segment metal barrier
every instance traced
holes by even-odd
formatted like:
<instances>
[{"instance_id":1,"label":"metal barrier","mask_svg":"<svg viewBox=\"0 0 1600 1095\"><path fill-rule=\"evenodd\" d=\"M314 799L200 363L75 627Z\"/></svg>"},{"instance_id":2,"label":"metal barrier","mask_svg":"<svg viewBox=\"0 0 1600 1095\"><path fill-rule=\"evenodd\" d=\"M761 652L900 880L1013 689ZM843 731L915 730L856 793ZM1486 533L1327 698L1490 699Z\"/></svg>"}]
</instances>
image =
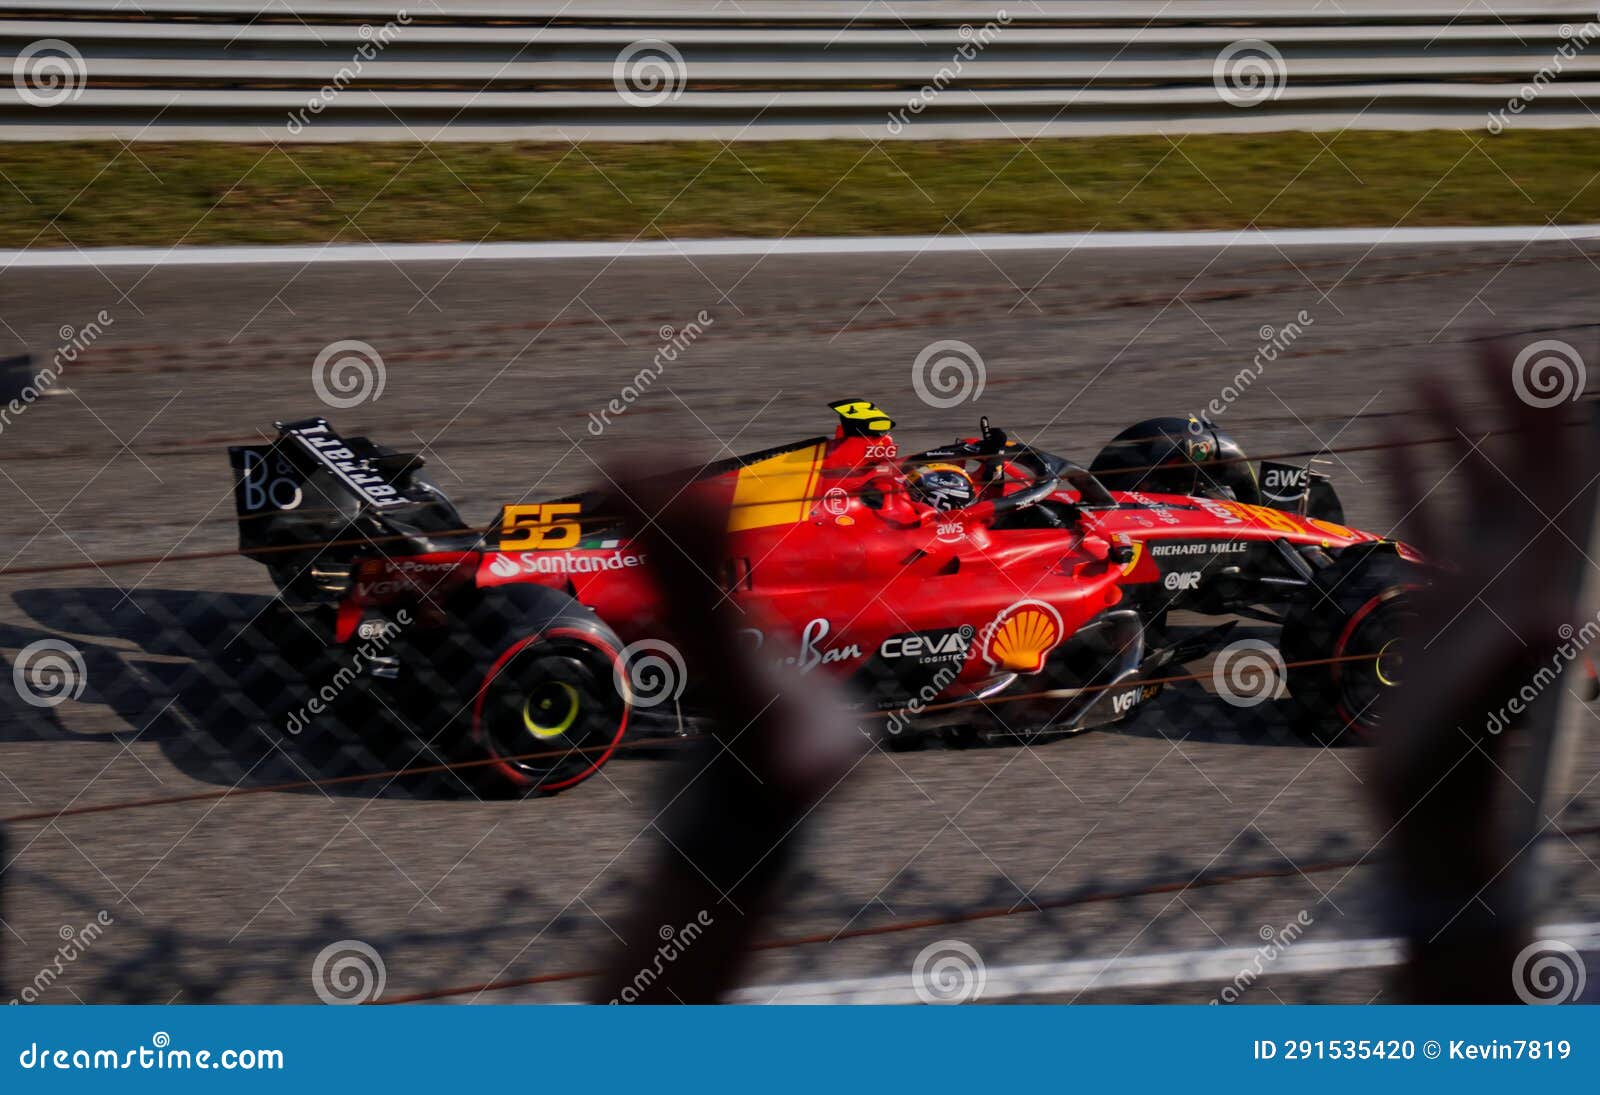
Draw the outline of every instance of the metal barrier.
<instances>
[{"instance_id":1,"label":"metal barrier","mask_svg":"<svg viewBox=\"0 0 1600 1095\"><path fill-rule=\"evenodd\" d=\"M1548 127L1592 125L1600 102L1600 25L1593 5L1581 2L1346 2L1334 8L1305 0L1224 0L1160 4L1127 0L1052 0L1010 8L969 3L876 4L748 2L735 9L709 3L664 4L444 2L413 10L386 3L307 0L279 8L241 0L161 0L126 9L109 0L0 0L0 60L14 76L0 92L0 139L450 140L934 138L1359 128L1373 129Z\"/></svg>"}]
</instances>

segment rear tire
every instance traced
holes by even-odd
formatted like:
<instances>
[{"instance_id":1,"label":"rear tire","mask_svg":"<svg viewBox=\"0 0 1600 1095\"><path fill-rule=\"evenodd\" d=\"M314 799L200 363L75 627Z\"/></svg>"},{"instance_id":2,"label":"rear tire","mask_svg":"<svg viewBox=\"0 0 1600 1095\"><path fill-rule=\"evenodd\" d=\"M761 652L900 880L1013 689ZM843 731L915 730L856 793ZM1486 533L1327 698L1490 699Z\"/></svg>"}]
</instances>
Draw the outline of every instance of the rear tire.
<instances>
[{"instance_id":1,"label":"rear tire","mask_svg":"<svg viewBox=\"0 0 1600 1095\"><path fill-rule=\"evenodd\" d=\"M1423 568L1392 554L1367 553L1344 556L1317 574L1319 593L1314 601L1294 606L1286 617L1279 648L1287 664L1287 685L1297 707L1297 730L1322 744L1375 742L1381 730L1383 698L1401 683L1406 633L1415 617L1411 594L1425 583Z\"/></svg>"},{"instance_id":2,"label":"rear tire","mask_svg":"<svg viewBox=\"0 0 1600 1095\"><path fill-rule=\"evenodd\" d=\"M471 602L460 606L456 624L409 646L402 667L434 712L423 735L444 745L439 751L448 761L471 762L453 773L482 797L519 798L532 793L551 794L570 788L593 775L608 760L626 732L629 706L613 675L623 648L619 639L596 615L571 597L543 587L526 585L471 592Z\"/></svg>"}]
</instances>

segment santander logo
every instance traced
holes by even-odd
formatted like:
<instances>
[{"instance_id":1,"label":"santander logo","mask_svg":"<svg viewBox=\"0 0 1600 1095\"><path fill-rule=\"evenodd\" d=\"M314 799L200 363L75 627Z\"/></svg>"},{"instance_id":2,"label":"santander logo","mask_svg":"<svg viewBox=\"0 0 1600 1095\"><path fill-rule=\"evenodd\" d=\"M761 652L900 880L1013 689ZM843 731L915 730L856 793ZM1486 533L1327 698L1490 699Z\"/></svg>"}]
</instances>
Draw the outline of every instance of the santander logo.
<instances>
[{"instance_id":1,"label":"santander logo","mask_svg":"<svg viewBox=\"0 0 1600 1095\"><path fill-rule=\"evenodd\" d=\"M643 565L645 554L620 549L607 552L602 551L588 552L535 551L512 554L499 554L492 556L486 565L487 570L498 577L508 579L524 575L580 575L627 569Z\"/></svg>"}]
</instances>

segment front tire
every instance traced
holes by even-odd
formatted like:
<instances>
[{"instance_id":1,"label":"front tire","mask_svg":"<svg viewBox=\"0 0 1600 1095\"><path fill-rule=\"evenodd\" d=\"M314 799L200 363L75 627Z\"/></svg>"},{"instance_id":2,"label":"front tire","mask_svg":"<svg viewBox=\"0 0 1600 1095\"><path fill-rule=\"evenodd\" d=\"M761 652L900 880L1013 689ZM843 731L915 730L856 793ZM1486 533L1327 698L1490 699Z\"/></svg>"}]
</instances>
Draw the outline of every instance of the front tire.
<instances>
[{"instance_id":1,"label":"front tire","mask_svg":"<svg viewBox=\"0 0 1600 1095\"><path fill-rule=\"evenodd\" d=\"M1404 645L1416 615L1411 594L1425 583L1422 567L1390 554L1367 553L1343 557L1317 574L1317 590L1313 601L1294 606L1285 619L1279 647L1287 665L1287 684L1297 707L1297 730L1325 745L1339 742L1374 743L1381 732L1384 698L1403 681Z\"/></svg>"}]
</instances>

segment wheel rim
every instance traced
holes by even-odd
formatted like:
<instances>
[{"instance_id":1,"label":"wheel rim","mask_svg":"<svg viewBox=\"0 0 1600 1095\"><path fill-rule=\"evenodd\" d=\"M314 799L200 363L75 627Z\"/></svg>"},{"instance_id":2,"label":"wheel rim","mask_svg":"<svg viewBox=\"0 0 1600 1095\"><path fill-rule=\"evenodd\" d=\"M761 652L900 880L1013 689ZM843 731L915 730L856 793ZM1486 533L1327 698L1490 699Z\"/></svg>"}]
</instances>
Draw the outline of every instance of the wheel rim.
<instances>
[{"instance_id":1,"label":"wheel rim","mask_svg":"<svg viewBox=\"0 0 1600 1095\"><path fill-rule=\"evenodd\" d=\"M533 686L523 704L522 716L525 729L537 740L547 741L559 738L574 726L582 709L582 698L574 686L563 681L545 680Z\"/></svg>"},{"instance_id":2,"label":"wheel rim","mask_svg":"<svg viewBox=\"0 0 1600 1095\"><path fill-rule=\"evenodd\" d=\"M565 629L524 639L505 650L483 678L474 703L472 737L497 762L496 769L515 784L550 791L562 789L588 777L610 757L626 728L627 704L611 682L616 653L598 638L577 630Z\"/></svg>"},{"instance_id":3,"label":"wheel rim","mask_svg":"<svg viewBox=\"0 0 1600 1095\"><path fill-rule=\"evenodd\" d=\"M1397 687L1404 682L1404 641L1396 637L1384 643L1378 652L1375 664L1375 672L1380 683L1387 687Z\"/></svg>"}]
</instances>

